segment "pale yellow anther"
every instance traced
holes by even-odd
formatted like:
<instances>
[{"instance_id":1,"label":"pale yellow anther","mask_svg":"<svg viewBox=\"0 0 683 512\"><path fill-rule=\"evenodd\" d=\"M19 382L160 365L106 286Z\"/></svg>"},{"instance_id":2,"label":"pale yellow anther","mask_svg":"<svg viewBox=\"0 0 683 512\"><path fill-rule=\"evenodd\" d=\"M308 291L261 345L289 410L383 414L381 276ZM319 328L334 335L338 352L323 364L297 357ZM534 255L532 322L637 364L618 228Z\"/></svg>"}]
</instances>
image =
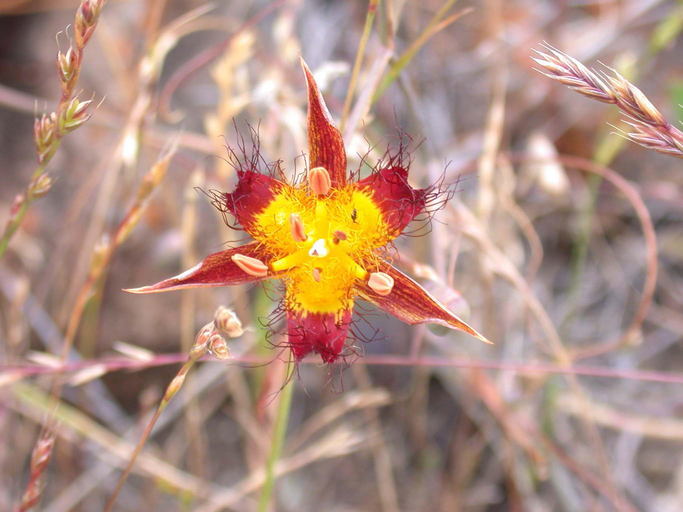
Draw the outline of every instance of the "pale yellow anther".
<instances>
[{"instance_id":1,"label":"pale yellow anther","mask_svg":"<svg viewBox=\"0 0 683 512\"><path fill-rule=\"evenodd\" d=\"M314 242L309 251L309 256L314 257L325 257L330 253L326 245L325 239L321 238Z\"/></svg>"},{"instance_id":2,"label":"pale yellow anther","mask_svg":"<svg viewBox=\"0 0 683 512\"><path fill-rule=\"evenodd\" d=\"M313 194L318 195L327 195L331 187L331 179L327 170L322 167L316 167L309 170L308 179L310 188Z\"/></svg>"},{"instance_id":3,"label":"pale yellow anther","mask_svg":"<svg viewBox=\"0 0 683 512\"><path fill-rule=\"evenodd\" d=\"M368 286L374 291L378 294L385 296L391 293L394 285L394 279L386 273L382 272L374 272L370 274L368 281Z\"/></svg>"},{"instance_id":4,"label":"pale yellow anther","mask_svg":"<svg viewBox=\"0 0 683 512\"><path fill-rule=\"evenodd\" d=\"M248 274L255 277L265 277L268 273L268 266L259 259L237 253L231 256L231 260L241 269Z\"/></svg>"},{"instance_id":5,"label":"pale yellow anther","mask_svg":"<svg viewBox=\"0 0 683 512\"><path fill-rule=\"evenodd\" d=\"M290 216L290 220L291 234L293 239L297 242L302 242L306 240L307 236L305 232L305 228L301 219L299 215L293 212Z\"/></svg>"}]
</instances>

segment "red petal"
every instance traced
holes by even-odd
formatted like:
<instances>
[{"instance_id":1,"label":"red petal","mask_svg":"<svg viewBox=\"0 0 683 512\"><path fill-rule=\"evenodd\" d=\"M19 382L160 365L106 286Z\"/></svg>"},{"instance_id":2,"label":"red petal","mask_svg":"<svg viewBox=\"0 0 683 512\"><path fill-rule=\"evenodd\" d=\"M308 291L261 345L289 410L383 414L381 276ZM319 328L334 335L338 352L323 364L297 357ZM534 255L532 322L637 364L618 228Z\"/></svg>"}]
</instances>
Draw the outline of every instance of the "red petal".
<instances>
[{"instance_id":1,"label":"red petal","mask_svg":"<svg viewBox=\"0 0 683 512\"><path fill-rule=\"evenodd\" d=\"M331 363L338 358L343 348L351 321L352 311L348 310L343 312L341 320L337 323L334 313L304 313L292 311L288 312L288 331L289 343L296 359L300 360L311 352L319 353L324 362Z\"/></svg>"},{"instance_id":2,"label":"red petal","mask_svg":"<svg viewBox=\"0 0 683 512\"><path fill-rule=\"evenodd\" d=\"M330 175L332 187L340 187L346 183L346 166L347 162L343 139L341 133L334 125L330 114L310 70L302 58L301 63L306 78L308 93L308 118L309 168L324 167Z\"/></svg>"},{"instance_id":3,"label":"red petal","mask_svg":"<svg viewBox=\"0 0 683 512\"><path fill-rule=\"evenodd\" d=\"M231 256L241 254L263 260L262 250L258 243L253 242L246 245L216 253L210 255L197 265L176 276L149 286L124 290L133 293L151 293L198 287L207 287L232 285L258 281L269 277L256 277L246 273L232 261Z\"/></svg>"},{"instance_id":4,"label":"red petal","mask_svg":"<svg viewBox=\"0 0 683 512\"><path fill-rule=\"evenodd\" d=\"M241 170L237 172L238 178L238 182L233 192L225 194L225 203L227 208L244 228L251 233L256 215L263 211L274 197L285 184L271 177L252 170L241 171Z\"/></svg>"},{"instance_id":5,"label":"red petal","mask_svg":"<svg viewBox=\"0 0 683 512\"><path fill-rule=\"evenodd\" d=\"M386 223L399 234L414 218L424 210L427 190L423 189L413 189L407 181L408 169L400 166L391 167L383 168L357 183L357 187L370 191L375 202L382 211Z\"/></svg>"},{"instance_id":6,"label":"red petal","mask_svg":"<svg viewBox=\"0 0 683 512\"><path fill-rule=\"evenodd\" d=\"M440 324L450 328L463 331L487 343L491 342L448 310L417 283L387 262L383 262L380 266L380 270L390 275L394 280L393 290L387 295L379 295L366 284L359 287L360 295L385 311L395 316L404 322L411 324L432 323Z\"/></svg>"}]
</instances>

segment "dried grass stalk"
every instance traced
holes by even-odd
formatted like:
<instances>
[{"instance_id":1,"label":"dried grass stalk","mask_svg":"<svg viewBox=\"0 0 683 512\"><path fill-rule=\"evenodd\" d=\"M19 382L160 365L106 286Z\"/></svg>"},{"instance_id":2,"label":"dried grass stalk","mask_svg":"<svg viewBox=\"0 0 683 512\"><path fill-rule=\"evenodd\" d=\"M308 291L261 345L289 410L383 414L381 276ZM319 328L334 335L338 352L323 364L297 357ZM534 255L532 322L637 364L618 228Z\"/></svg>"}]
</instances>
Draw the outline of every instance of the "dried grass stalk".
<instances>
[{"instance_id":1,"label":"dried grass stalk","mask_svg":"<svg viewBox=\"0 0 683 512\"><path fill-rule=\"evenodd\" d=\"M0 258L4 255L10 240L21 224L31 204L37 199L47 194L52 185L52 178L47 174L46 167L61 144L62 138L82 125L91 117L89 110L93 100L80 101L76 88L83 61L84 48L91 37L97 25L100 13L106 0L82 0L76 12L73 27L73 41L66 53L58 52L57 63L61 88L61 98L55 111L36 118L34 124L34 138L36 146L38 165L34 171L30 182L23 193L17 194L10 209L9 218L0 238Z\"/></svg>"},{"instance_id":2,"label":"dried grass stalk","mask_svg":"<svg viewBox=\"0 0 683 512\"><path fill-rule=\"evenodd\" d=\"M549 45L543 44L544 51L536 50L537 56L531 58L541 66L540 72L549 78L559 81L571 89L595 100L616 105L626 117L625 121L632 131L620 133L626 138L646 148L683 159L683 132L668 122L642 91L611 68L611 75L605 72L597 72L587 67L577 60Z\"/></svg>"}]
</instances>

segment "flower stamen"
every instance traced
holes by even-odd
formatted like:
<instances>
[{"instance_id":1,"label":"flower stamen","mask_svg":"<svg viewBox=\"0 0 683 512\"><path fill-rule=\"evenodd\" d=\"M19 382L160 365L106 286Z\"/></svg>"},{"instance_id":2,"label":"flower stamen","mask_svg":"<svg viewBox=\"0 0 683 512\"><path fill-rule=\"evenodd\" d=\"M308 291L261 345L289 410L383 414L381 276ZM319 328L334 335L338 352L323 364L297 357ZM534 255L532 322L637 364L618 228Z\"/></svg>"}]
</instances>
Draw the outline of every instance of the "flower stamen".
<instances>
[{"instance_id":1,"label":"flower stamen","mask_svg":"<svg viewBox=\"0 0 683 512\"><path fill-rule=\"evenodd\" d=\"M334 244L338 244L341 241L347 240L347 235L343 231L337 230L333 233L333 239L332 239Z\"/></svg>"},{"instance_id":2,"label":"flower stamen","mask_svg":"<svg viewBox=\"0 0 683 512\"><path fill-rule=\"evenodd\" d=\"M372 272L368 280L368 286L379 295L385 296L390 294L393 288L394 284L394 279L386 273L382 272Z\"/></svg>"},{"instance_id":3,"label":"flower stamen","mask_svg":"<svg viewBox=\"0 0 683 512\"><path fill-rule=\"evenodd\" d=\"M302 249L271 263L271 269L276 272L288 270L297 266L304 262L307 259L308 255L305 249Z\"/></svg>"},{"instance_id":4,"label":"flower stamen","mask_svg":"<svg viewBox=\"0 0 683 512\"><path fill-rule=\"evenodd\" d=\"M321 269L316 267L317 268L313 268L312 272L313 278L316 282L320 282L322 277L322 271Z\"/></svg>"},{"instance_id":5,"label":"flower stamen","mask_svg":"<svg viewBox=\"0 0 683 512\"><path fill-rule=\"evenodd\" d=\"M306 241L308 237L307 237L303 223L300 216L293 212L290 216L290 223L292 238L297 242L301 242Z\"/></svg>"},{"instance_id":6,"label":"flower stamen","mask_svg":"<svg viewBox=\"0 0 683 512\"><path fill-rule=\"evenodd\" d=\"M242 270L249 275L256 277L265 277L268 273L268 266L259 259L238 253L231 256L231 260Z\"/></svg>"},{"instance_id":7,"label":"flower stamen","mask_svg":"<svg viewBox=\"0 0 683 512\"><path fill-rule=\"evenodd\" d=\"M323 167L316 167L309 170L308 179L310 188L313 194L318 196L323 195L323 196L328 194L331 187L331 179L327 170Z\"/></svg>"}]
</instances>

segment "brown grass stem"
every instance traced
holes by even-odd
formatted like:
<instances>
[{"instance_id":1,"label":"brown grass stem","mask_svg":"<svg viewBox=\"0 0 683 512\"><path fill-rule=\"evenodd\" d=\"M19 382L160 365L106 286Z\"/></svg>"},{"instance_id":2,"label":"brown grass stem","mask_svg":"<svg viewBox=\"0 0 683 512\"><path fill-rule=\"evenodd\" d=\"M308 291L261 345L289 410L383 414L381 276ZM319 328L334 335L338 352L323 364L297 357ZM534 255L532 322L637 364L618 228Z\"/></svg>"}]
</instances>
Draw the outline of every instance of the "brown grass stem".
<instances>
[{"instance_id":1,"label":"brown grass stem","mask_svg":"<svg viewBox=\"0 0 683 512\"><path fill-rule=\"evenodd\" d=\"M104 508L105 512L111 512L118 496L124 484L153 429L157 421L172 399L181 389L189 371L200 358L208 353L210 340L209 336L203 336L204 332L203 330L198 337L196 342L190 351L187 360L169 384L157 408L147 424L136 446L132 453L124 470L120 476L116 486L106 504Z\"/></svg>"}]
</instances>

